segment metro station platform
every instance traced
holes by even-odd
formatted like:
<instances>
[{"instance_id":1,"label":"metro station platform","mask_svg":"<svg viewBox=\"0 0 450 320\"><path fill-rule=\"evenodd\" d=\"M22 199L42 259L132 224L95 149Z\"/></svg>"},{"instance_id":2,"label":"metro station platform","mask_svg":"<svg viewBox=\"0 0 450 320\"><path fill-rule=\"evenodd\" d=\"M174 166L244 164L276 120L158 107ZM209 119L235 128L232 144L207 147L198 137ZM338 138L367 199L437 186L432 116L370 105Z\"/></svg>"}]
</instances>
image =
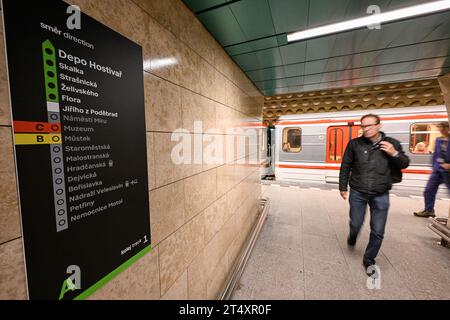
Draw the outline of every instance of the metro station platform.
<instances>
[{"instance_id":1,"label":"metro station platform","mask_svg":"<svg viewBox=\"0 0 450 320\"><path fill-rule=\"evenodd\" d=\"M370 234L369 213L354 251L347 249L346 239L348 234L348 201L343 200L336 189L301 186L281 186L275 182L265 186L264 197L270 199L271 204L267 219L257 241L246 268L234 293L233 299L272 299L276 300L289 299L417 299L450 299L450 251L439 244L439 238L427 227L429 220L413 217L413 211L422 209L423 200L418 197L410 197L391 195L391 206L384 241L377 260L381 275L381 289L368 289L367 282L368 278L362 265L362 258ZM438 217L447 217L449 201L440 199L436 203L436 212Z\"/></svg>"}]
</instances>

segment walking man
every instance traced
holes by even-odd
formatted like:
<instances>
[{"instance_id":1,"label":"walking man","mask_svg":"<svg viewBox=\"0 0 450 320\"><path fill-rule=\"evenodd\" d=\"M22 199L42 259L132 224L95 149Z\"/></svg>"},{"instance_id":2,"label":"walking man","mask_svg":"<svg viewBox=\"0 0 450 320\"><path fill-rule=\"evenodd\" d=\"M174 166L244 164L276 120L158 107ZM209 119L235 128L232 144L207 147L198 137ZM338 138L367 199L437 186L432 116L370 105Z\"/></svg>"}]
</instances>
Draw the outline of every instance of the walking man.
<instances>
[{"instance_id":1,"label":"walking man","mask_svg":"<svg viewBox=\"0 0 450 320\"><path fill-rule=\"evenodd\" d=\"M424 210L418 212L414 212L414 215L420 217L435 217L435 212L434 208L435 204L436 196L439 186L444 182L449 190L450 188L450 184L448 178L450 167L450 156L449 133L449 122L441 122L438 126L438 128L442 137L436 139L435 148L432 160L432 173L428 181L424 194L425 206Z\"/></svg>"},{"instance_id":2,"label":"walking man","mask_svg":"<svg viewBox=\"0 0 450 320\"><path fill-rule=\"evenodd\" d=\"M384 235L389 206L389 191L394 183L401 182L402 176L401 170L407 168L409 164L409 159L405 154L399 141L387 136L380 130L382 125L379 116L372 114L361 117L361 127L363 131L363 136L350 141L345 152L340 171L339 184L340 194L345 201L348 197L348 183L350 187L349 201L350 205L350 231L347 241L350 250L354 247L359 233L364 221L367 205L370 209L370 239L363 258L363 264L369 276L368 268L376 263L375 259L380 249Z\"/></svg>"}]
</instances>

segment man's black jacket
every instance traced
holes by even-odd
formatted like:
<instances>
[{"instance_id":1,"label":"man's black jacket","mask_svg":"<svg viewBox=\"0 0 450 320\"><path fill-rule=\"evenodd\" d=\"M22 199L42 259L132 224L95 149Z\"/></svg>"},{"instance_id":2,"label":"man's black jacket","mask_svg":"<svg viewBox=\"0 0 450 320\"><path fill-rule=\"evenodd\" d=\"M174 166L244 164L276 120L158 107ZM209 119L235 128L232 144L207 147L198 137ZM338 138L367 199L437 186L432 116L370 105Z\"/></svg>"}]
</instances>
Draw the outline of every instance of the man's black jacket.
<instances>
[{"instance_id":1,"label":"man's black jacket","mask_svg":"<svg viewBox=\"0 0 450 320\"><path fill-rule=\"evenodd\" d=\"M382 132L382 140L391 143L398 152L398 157L392 157L374 145L369 139L362 137L351 140L348 145L345 152L341 167L339 181L339 187L340 191L347 191L347 186L349 182L351 188L357 191L368 194L382 194L387 192L392 188L392 184L401 182L402 176L401 170L408 167L410 160L405 154L399 141L395 139L388 137Z\"/></svg>"}]
</instances>

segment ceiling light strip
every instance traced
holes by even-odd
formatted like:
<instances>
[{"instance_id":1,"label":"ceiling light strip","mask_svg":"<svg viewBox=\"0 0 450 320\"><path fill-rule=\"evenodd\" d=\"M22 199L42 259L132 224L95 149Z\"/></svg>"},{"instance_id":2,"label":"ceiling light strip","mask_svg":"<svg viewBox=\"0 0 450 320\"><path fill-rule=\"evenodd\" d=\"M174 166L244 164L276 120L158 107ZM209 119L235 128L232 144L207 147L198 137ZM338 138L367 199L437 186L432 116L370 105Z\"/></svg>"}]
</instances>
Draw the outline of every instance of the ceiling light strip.
<instances>
[{"instance_id":1,"label":"ceiling light strip","mask_svg":"<svg viewBox=\"0 0 450 320\"><path fill-rule=\"evenodd\" d=\"M373 25L395 21L429 14L450 9L450 0L443 0L439 1L435 1L424 4L413 6L378 14L374 14L369 16L350 20L338 23L323 26L306 30L295 32L287 35L288 42L303 40L330 34L356 29Z\"/></svg>"}]
</instances>

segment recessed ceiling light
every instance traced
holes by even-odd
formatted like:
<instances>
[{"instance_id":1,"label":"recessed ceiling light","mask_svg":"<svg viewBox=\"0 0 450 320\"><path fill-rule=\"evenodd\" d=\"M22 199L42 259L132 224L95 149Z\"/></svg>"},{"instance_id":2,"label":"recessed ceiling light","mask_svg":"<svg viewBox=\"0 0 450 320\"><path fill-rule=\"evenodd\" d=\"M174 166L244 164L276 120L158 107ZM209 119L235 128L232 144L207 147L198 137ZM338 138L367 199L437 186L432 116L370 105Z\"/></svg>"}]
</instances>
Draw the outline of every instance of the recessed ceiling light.
<instances>
[{"instance_id":1,"label":"recessed ceiling light","mask_svg":"<svg viewBox=\"0 0 450 320\"><path fill-rule=\"evenodd\" d=\"M330 34L361 28L368 26L414 17L438 12L448 10L450 9L450 0L443 0L439 1L435 1L419 5L412 6L404 8L364 17L314 28L287 34L288 42L303 40Z\"/></svg>"}]
</instances>

